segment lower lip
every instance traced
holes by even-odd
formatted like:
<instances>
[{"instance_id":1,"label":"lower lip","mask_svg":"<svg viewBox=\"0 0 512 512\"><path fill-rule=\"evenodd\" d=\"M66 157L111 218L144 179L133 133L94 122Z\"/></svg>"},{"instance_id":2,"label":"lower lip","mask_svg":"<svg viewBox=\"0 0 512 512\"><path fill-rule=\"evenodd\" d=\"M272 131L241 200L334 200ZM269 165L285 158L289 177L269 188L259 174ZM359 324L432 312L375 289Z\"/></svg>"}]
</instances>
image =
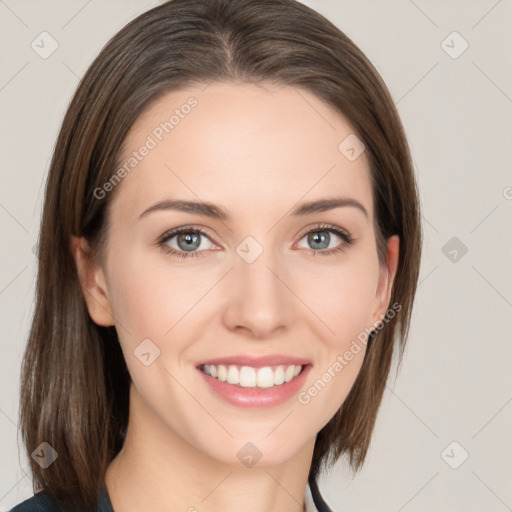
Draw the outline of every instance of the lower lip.
<instances>
[{"instance_id":1,"label":"lower lip","mask_svg":"<svg viewBox=\"0 0 512 512\"><path fill-rule=\"evenodd\" d=\"M198 369L205 381L215 393L227 402L238 407L257 408L277 406L287 401L299 392L312 365L308 365L304 366L300 374L293 378L290 382L268 388L246 388L224 382L205 374L202 370Z\"/></svg>"}]
</instances>

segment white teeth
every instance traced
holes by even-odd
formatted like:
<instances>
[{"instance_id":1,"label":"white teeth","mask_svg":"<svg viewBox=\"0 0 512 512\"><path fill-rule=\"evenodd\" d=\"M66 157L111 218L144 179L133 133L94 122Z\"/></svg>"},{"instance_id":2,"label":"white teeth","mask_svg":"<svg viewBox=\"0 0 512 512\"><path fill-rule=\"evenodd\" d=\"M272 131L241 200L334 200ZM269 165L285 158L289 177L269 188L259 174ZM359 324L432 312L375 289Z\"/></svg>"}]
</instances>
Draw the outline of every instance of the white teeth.
<instances>
[{"instance_id":1,"label":"white teeth","mask_svg":"<svg viewBox=\"0 0 512 512\"><path fill-rule=\"evenodd\" d=\"M284 378L285 382L287 382L291 381L294 375L294 371L295 367L293 366L288 366L286 370L285 369Z\"/></svg>"},{"instance_id":2,"label":"white teeth","mask_svg":"<svg viewBox=\"0 0 512 512\"><path fill-rule=\"evenodd\" d=\"M256 383L258 387L263 388L273 387L275 383L274 380L274 373L270 367L263 367L258 370L257 374Z\"/></svg>"},{"instance_id":3,"label":"white teeth","mask_svg":"<svg viewBox=\"0 0 512 512\"><path fill-rule=\"evenodd\" d=\"M279 385L284 383L284 370L283 366L279 366L274 372L274 383L275 385Z\"/></svg>"},{"instance_id":4,"label":"white teeth","mask_svg":"<svg viewBox=\"0 0 512 512\"><path fill-rule=\"evenodd\" d=\"M217 368L217 376L218 380L222 381L226 381L227 379L227 371L226 366L222 365L219 365Z\"/></svg>"},{"instance_id":5,"label":"white teeth","mask_svg":"<svg viewBox=\"0 0 512 512\"><path fill-rule=\"evenodd\" d=\"M302 370L302 366L298 365L294 365L271 367L254 368L249 366L242 366L239 368L235 365L203 365L203 372L221 381L231 384L249 388L268 388L289 382L295 377L300 374Z\"/></svg>"},{"instance_id":6,"label":"white teeth","mask_svg":"<svg viewBox=\"0 0 512 512\"><path fill-rule=\"evenodd\" d=\"M235 366L230 365L228 369L227 374L227 382L230 384L239 384L240 380L239 379L239 372L236 366Z\"/></svg>"},{"instance_id":7,"label":"white teeth","mask_svg":"<svg viewBox=\"0 0 512 512\"><path fill-rule=\"evenodd\" d=\"M240 386L245 387L256 387L256 372L254 368L246 366L242 366L239 373L239 380Z\"/></svg>"}]
</instances>

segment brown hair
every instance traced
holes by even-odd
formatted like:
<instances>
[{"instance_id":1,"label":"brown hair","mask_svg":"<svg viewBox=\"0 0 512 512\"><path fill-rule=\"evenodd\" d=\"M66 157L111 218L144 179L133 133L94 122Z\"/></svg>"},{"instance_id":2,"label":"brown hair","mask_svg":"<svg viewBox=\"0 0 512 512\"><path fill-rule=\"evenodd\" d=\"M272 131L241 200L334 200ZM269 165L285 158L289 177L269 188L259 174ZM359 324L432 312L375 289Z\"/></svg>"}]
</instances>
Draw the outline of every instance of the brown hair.
<instances>
[{"instance_id":1,"label":"brown hair","mask_svg":"<svg viewBox=\"0 0 512 512\"><path fill-rule=\"evenodd\" d=\"M408 146L394 103L377 71L352 41L322 15L294 0L174 0L152 9L133 20L110 40L85 74L69 106L59 133L47 181L40 230L35 310L23 362L21 382L20 424L34 479L34 491L44 488L61 507L76 510L95 510L107 466L121 448L128 419L128 401L130 379L114 327L97 326L89 316L70 246L71 235L86 237L97 255L105 247L110 196L98 201L93 192L111 178L118 164L120 151L129 128L148 105L165 92L212 81L269 82L308 90L346 116L365 145L371 171L379 258L382 263L388 238L397 233L400 238L400 256L390 302L401 305L400 314L370 339L360 373L341 408L317 436L310 473L312 477L345 454L356 471L364 462L395 348L402 360L419 273L421 238L419 201ZM29 455L44 441L58 451L58 459L44 470Z\"/></svg>"}]
</instances>

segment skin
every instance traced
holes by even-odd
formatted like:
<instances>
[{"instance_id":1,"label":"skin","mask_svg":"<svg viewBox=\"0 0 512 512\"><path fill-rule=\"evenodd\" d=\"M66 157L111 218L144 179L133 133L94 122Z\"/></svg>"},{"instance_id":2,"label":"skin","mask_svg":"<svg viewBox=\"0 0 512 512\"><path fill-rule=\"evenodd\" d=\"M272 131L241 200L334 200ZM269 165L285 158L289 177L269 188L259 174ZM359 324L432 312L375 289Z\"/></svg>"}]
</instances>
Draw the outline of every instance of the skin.
<instances>
[{"instance_id":1,"label":"skin","mask_svg":"<svg viewBox=\"0 0 512 512\"><path fill-rule=\"evenodd\" d=\"M237 354L264 355L279 353L310 359L312 366L302 390L308 390L350 346L357 335L378 321L387 310L398 260L398 237L389 238L386 264L379 265L374 230L374 214L369 169L365 153L351 162L337 148L353 130L347 120L311 93L287 87L222 83L167 93L140 116L127 136L123 162L142 145L155 128L193 95L199 103L117 186L109 212L111 225L103 261L91 259L85 238L72 238L72 248L92 320L101 326L115 325L133 382L130 391L130 415L126 444L107 469L106 486L116 512L180 510L185 511L301 511L316 435L336 412L351 389L363 361L364 348L306 405L294 398L273 408L245 409L230 405L212 393L195 367L200 361ZM205 229L209 237L201 238L200 257L178 258L167 253L156 243L167 230L189 225ZM225 208L232 220L213 219L199 214L170 210L153 212L139 219L139 215L151 205L168 198L207 201ZM324 222L348 231L355 240L340 252L322 256L306 234ZM355 199L367 210L367 217L358 208L347 206L294 218L289 211L302 202L342 196ZM143 365L132 352L147 337L162 351L150 366ZM235 250L248 235L261 245L263 253L250 265ZM263 453L257 464L249 469L240 462L236 453L249 441ZM329 231L328 250L345 242ZM165 243L185 253L175 237Z\"/></svg>"}]
</instances>

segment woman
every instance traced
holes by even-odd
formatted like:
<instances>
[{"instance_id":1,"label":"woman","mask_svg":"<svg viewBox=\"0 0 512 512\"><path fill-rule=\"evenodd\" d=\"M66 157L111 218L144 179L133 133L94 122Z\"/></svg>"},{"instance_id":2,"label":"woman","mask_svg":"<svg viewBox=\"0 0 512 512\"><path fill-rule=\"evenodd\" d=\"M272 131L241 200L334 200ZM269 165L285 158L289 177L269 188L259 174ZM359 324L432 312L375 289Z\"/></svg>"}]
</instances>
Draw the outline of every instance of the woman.
<instances>
[{"instance_id":1,"label":"woman","mask_svg":"<svg viewBox=\"0 0 512 512\"><path fill-rule=\"evenodd\" d=\"M358 48L327 19L295 0L173 0L142 14L116 34L87 71L65 115L48 177L40 236L36 307L23 365L20 421L37 494L13 510L102 510L275 511L330 510L317 489L316 478L344 454L356 471L364 462L394 351L403 354L418 277L421 241L419 203L408 147L396 110L382 79Z\"/></svg>"}]
</instances>

